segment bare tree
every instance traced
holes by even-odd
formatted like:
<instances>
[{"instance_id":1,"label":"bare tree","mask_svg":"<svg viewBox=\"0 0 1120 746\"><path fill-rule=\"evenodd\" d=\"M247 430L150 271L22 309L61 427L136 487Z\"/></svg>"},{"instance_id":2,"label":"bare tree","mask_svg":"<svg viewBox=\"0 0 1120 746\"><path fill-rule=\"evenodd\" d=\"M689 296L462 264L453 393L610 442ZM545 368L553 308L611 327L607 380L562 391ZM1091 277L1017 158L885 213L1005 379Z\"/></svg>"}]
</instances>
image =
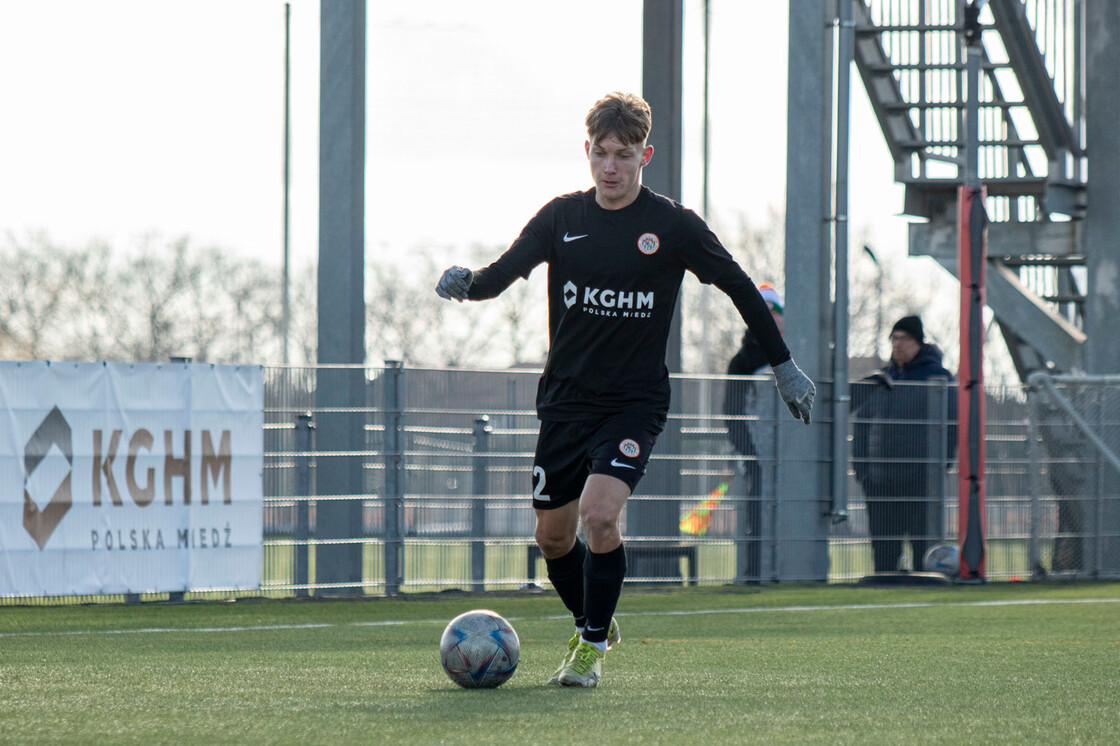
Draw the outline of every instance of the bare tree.
<instances>
[{"instance_id":1,"label":"bare tree","mask_svg":"<svg viewBox=\"0 0 1120 746\"><path fill-rule=\"evenodd\" d=\"M96 243L81 249L65 249L40 234L21 242L9 236L0 253L0 353L10 358L163 361L176 354L213 362L248 362L279 358L279 275L259 262L232 258L218 249L194 250L185 238L166 244L151 236L145 240L137 256L116 256L107 245ZM315 307L297 303L297 325Z\"/></svg>"},{"instance_id":2,"label":"bare tree","mask_svg":"<svg viewBox=\"0 0 1120 746\"><path fill-rule=\"evenodd\" d=\"M188 317L193 325L188 331L188 342L196 358L236 362L282 359L281 290L281 274L257 260L233 259L217 249L207 249L197 255L198 271L191 274L190 296L191 310Z\"/></svg>"},{"instance_id":3,"label":"bare tree","mask_svg":"<svg viewBox=\"0 0 1120 746\"><path fill-rule=\"evenodd\" d=\"M10 359L51 359L161 361L180 354L201 361L229 363L272 363L282 359L280 271L256 261L236 258L217 248L195 249L185 237L169 242L150 236L134 254L122 254L97 241L76 250L53 244L43 233L17 239L9 234L0 244L0 355ZM547 351L547 303L544 271L537 271L528 282L517 281L498 298L484 303L450 303L437 297L433 288L445 262L420 249L409 263L374 261L368 265L367 346L371 363L395 358L411 365L499 367L541 363ZM947 367L954 368L957 360L959 285L929 259L898 256L886 251L877 253L884 283L881 299L876 290L876 268L860 251L850 254L849 350L853 356L871 356L877 347L886 353L885 339L876 339L876 310L882 302L884 327L877 332L883 338L896 318L909 313L922 314L929 337L943 348ZM682 294L682 354L685 371L722 372L738 346L745 327L732 303L720 293L704 289L687 274ZM758 225L741 218L731 230L721 229L730 251L758 284L768 280L784 293L784 218L774 210ZM317 359L317 269L310 264L295 272L292 287L291 360L312 365ZM1014 380L1013 368L997 332L985 350L986 371L992 381ZM476 267L500 254L500 248L477 246L471 252Z\"/></svg>"},{"instance_id":4,"label":"bare tree","mask_svg":"<svg viewBox=\"0 0 1120 746\"><path fill-rule=\"evenodd\" d=\"M541 266L526 280L517 280L497 298L487 303L493 304L493 320L489 326L495 330L493 337L495 341L501 340L501 345L494 345L492 351L495 357L508 356L508 365L542 364L548 349L548 304L546 284L546 273ZM491 261L501 253L502 247L475 246L471 252L478 265Z\"/></svg>"},{"instance_id":5,"label":"bare tree","mask_svg":"<svg viewBox=\"0 0 1120 746\"><path fill-rule=\"evenodd\" d=\"M417 281L410 281L398 264L379 261L371 261L366 263L369 282L366 306L366 337L369 360L399 360L407 364L430 364L428 336L431 332L431 318L423 309L431 303Z\"/></svg>"},{"instance_id":6,"label":"bare tree","mask_svg":"<svg viewBox=\"0 0 1120 746\"><path fill-rule=\"evenodd\" d=\"M878 256L883 276L882 299L877 294L876 269L861 253L849 252L849 353L854 356L873 356L876 349L876 318L878 303L882 303L885 329L879 330L880 335L886 334L894 320L910 313L922 313L933 338L945 348L947 360L956 360L948 342L955 340L955 319L945 307L945 299L953 301L957 282L939 267L917 270L914 265L933 260L894 256L882 251ZM745 326L735 307L719 292L705 291L696 281L688 281L684 288L682 324L682 357L685 370L696 372L724 372L727 361L737 352ZM720 229L729 251L756 283L769 282L785 295L784 215L771 208L762 224L752 224L743 216L732 229ZM702 344L707 339L709 370L701 371ZM863 246L858 239L851 245Z\"/></svg>"},{"instance_id":7,"label":"bare tree","mask_svg":"<svg viewBox=\"0 0 1120 746\"><path fill-rule=\"evenodd\" d=\"M314 364L317 360L317 343L318 325L317 302L317 266L309 263L293 271L290 289L291 317L289 332L290 361L294 364Z\"/></svg>"},{"instance_id":8,"label":"bare tree","mask_svg":"<svg viewBox=\"0 0 1120 746\"><path fill-rule=\"evenodd\" d=\"M118 340L115 327L124 323L111 247L99 242L90 245L84 250L71 252L69 262L70 281L66 299L67 315L70 321L63 345L65 357L93 360L108 360L117 358Z\"/></svg>"},{"instance_id":9,"label":"bare tree","mask_svg":"<svg viewBox=\"0 0 1120 746\"><path fill-rule=\"evenodd\" d=\"M369 290L367 300L367 345L370 360L402 359L406 364L446 366L496 366L527 361L528 356L542 354L547 345L547 329L539 320L541 307L546 305L542 290L540 298L533 297L535 289L519 281L497 298L483 303L451 303L438 297L433 289L443 268L427 251L411 250L412 261L405 265L375 261L368 263ZM472 253L477 265L486 260L478 257L498 255L499 249L475 247Z\"/></svg>"},{"instance_id":10,"label":"bare tree","mask_svg":"<svg viewBox=\"0 0 1120 746\"><path fill-rule=\"evenodd\" d=\"M35 234L22 241L9 237L10 250L4 254L4 268L0 275L0 302L4 311L0 315L0 348L7 357L20 359L57 358L68 323L66 298L71 285L70 279L72 258L68 253L51 244L44 234Z\"/></svg>"}]
</instances>

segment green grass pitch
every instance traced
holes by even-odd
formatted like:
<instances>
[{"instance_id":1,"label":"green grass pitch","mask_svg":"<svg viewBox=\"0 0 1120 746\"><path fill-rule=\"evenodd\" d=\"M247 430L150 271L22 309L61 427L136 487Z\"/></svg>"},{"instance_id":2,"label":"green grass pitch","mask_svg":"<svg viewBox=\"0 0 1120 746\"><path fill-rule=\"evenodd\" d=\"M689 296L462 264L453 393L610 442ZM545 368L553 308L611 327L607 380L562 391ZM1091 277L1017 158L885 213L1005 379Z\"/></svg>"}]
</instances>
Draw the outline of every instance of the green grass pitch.
<instances>
[{"instance_id":1,"label":"green grass pitch","mask_svg":"<svg viewBox=\"0 0 1120 746\"><path fill-rule=\"evenodd\" d=\"M618 613L624 640L608 655L603 682L595 691L546 687L571 630L553 594L442 594L404 599L284 601L266 600L169 605L0 608L0 743L537 744L930 744L1120 743L1120 584L1033 585L1016 583L924 589L799 586L760 588L625 589ZM462 690L453 685L438 666L438 641L447 620L470 608L492 608L511 620L521 639L521 662L513 679L497 690Z\"/></svg>"}]
</instances>

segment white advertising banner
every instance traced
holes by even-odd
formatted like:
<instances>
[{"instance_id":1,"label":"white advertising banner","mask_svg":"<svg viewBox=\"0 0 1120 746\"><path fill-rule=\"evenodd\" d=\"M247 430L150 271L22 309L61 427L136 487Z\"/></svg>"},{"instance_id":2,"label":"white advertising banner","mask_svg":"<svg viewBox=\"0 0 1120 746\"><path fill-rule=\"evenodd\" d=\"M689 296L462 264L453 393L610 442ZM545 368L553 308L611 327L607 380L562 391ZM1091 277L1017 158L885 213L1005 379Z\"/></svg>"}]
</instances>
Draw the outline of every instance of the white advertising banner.
<instances>
[{"instance_id":1,"label":"white advertising banner","mask_svg":"<svg viewBox=\"0 0 1120 746\"><path fill-rule=\"evenodd\" d=\"M0 362L0 595L64 595L260 588L262 554L263 378L260 366L219 366L204 364L149 364Z\"/></svg>"}]
</instances>

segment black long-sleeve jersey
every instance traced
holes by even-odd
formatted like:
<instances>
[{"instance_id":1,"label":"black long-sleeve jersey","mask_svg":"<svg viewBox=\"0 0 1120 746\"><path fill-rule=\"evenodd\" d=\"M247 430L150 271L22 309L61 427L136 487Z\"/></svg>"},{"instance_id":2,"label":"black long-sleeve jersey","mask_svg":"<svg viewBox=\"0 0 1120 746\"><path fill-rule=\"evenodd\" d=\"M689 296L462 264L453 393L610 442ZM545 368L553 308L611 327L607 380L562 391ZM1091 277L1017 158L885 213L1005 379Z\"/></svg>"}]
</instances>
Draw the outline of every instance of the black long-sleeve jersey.
<instances>
[{"instance_id":1,"label":"black long-sleeve jersey","mask_svg":"<svg viewBox=\"0 0 1120 746\"><path fill-rule=\"evenodd\" d=\"M665 357L671 321L685 270L726 293L761 344L771 366L790 360L789 352L767 306L750 277L739 266L700 217L692 211L644 187L634 202L620 210L605 210L596 203L595 189L559 196L548 203L528 222L515 242L496 262L476 272L468 296L471 301L496 297L519 277L527 278L536 266L547 261L550 349L538 388L537 407L541 419L574 420L611 412L645 412L665 414L669 409L670 387Z\"/></svg>"}]
</instances>

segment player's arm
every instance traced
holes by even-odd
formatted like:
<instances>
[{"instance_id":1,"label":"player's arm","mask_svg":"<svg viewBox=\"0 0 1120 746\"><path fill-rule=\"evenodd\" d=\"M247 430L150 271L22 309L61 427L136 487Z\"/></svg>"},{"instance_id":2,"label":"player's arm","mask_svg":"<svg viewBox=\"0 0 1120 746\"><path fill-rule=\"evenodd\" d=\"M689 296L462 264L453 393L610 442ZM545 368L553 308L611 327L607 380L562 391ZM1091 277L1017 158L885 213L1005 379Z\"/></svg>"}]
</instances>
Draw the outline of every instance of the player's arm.
<instances>
[{"instance_id":1,"label":"player's arm","mask_svg":"<svg viewBox=\"0 0 1120 746\"><path fill-rule=\"evenodd\" d=\"M474 271L464 267L454 266L445 270L435 288L441 298L459 300L486 300L497 296L519 278L527 279L535 267L547 259L547 221L551 219L551 211L547 205L526 225L518 239L496 261L484 268Z\"/></svg>"},{"instance_id":2,"label":"player's arm","mask_svg":"<svg viewBox=\"0 0 1120 746\"><path fill-rule=\"evenodd\" d=\"M724 274L712 282L731 299L739 313L758 341L771 367L775 367L791 359L791 354L771 313L768 305L749 276L728 256L730 263Z\"/></svg>"},{"instance_id":3,"label":"player's arm","mask_svg":"<svg viewBox=\"0 0 1120 746\"><path fill-rule=\"evenodd\" d=\"M811 412L816 390L814 383L798 368L784 342L766 303L750 278L739 268L742 278L716 284L732 298L741 315L760 342L774 373L776 385L780 395L793 416L808 425L811 420Z\"/></svg>"},{"instance_id":4,"label":"player's arm","mask_svg":"<svg viewBox=\"0 0 1120 746\"><path fill-rule=\"evenodd\" d=\"M690 225L697 250L689 255L689 268L702 281L714 284L730 297L740 314L759 342L773 371L779 393L794 417L809 424L816 389L812 381L797 367L765 302L754 283L722 245L704 222L691 211L687 211L685 219Z\"/></svg>"},{"instance_id":5,"label":"player's arm","mask_svg":"<svg viewBox=\"0 0 1120 746\"><path fill-rule=\"evenodd\" d=\"M731 299L739 313L760 344L769 364L773 367L788 361L791 356L768 306L752 280L734 259L703 220L691 210L684 210L682 216L690 250L686 251L682 257L688 270L694 273L701 282L715 285Z\"/></svg>"}]
</instances>

